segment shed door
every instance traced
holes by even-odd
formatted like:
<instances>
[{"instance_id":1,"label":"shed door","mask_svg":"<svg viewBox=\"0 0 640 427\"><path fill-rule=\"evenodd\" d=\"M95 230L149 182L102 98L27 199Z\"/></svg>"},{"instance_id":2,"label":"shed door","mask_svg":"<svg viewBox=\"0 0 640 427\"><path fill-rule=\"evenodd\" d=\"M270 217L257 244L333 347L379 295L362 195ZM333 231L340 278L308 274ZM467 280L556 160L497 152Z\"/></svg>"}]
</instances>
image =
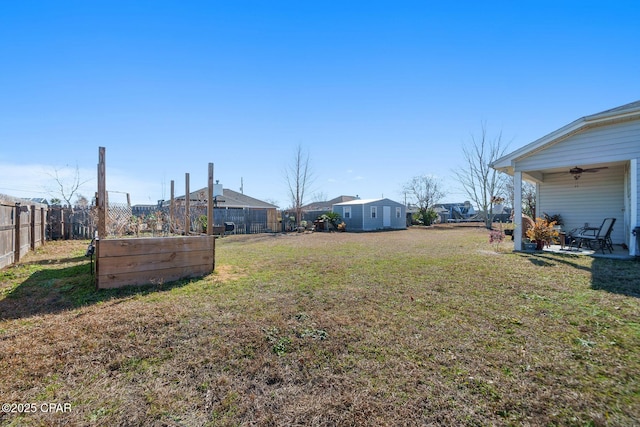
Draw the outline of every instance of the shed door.
<instances>
[{"instance_id":1,"label":"shed door","mask_svg":"<svg viewBox=\"0 0 640 427\"><path fill-rule=\"evenodd\" d=\"M391 225L391 207L389 206L383 206L383 227L390 227Z\"/></svg>"}]
</instances>

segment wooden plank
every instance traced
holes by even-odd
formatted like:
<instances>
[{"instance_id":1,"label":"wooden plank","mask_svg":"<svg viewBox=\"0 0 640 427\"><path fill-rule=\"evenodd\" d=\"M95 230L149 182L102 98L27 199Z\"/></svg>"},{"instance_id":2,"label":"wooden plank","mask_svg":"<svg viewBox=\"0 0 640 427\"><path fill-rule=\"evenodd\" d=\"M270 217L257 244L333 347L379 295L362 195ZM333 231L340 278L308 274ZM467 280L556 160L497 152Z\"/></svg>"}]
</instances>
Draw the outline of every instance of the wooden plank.
<instances>
[{"instance_id":1,"label":"wooden plank","mask_svg":"<svg viewBox=\"0 0 640 427\"><path fill-rule=\"evenodd\" d=\"M47 212L44 207L41 207L40 212L40 227L41 245L44 245L46 240L46 218Z\"/></svg>"},{"instance_id":2,"label":"wooden plank","mask_svg":"<svg viewBox=\"0 0 640 427\"><path fill-rule=\"evenodd\" d=\"M0 269L1 269L12 264L14 259L14 255L13 251L11 251L4 254L0 254Z\"/></svg>"},{"instance_id":3,"label":"wooden plank","mask_svg":"<svg viewBox=\"0 0 640 427\"><path fill-rule=\"evenodd\" d=\"M157 254L168 253L179 251L184 251L213 250L215 240L213 236L194 236L186 237L180 236L178 237L141 238L121 239L101 239L100 243L101 247L101 258L130 256L146 254L152 252Z\"/></svg>"},{"instance_id":4,"label":"wooden plank","mask_svg":"<svg viewBox=\"0 0 640 427\"><path fill-rule=\"evenodd\" d=\"M16 203L15 212L16 212L15 217L15 226L14 249L14 263L18 263L20 259L20 244L21 238L20 234L21 228L21 222L20 203Z\"/></svg>"},{"instance_id":5,"label":"wooden plank","mask_svg":"<svg viewBox=\"0 0 640 427\"><path fill-rule=\"evenodd\" d=\"M174 180L171 180L170 185L170 203L169 207L170 211L170 233L174 233L176 232L175 221L175 210L174 189Z\"/></svg>"},{"instance_id":6,"label":"wooden plank","mask_svg":"<svg viewBox=\"0 0 640 427\"><path fill-rule=\"evenodd\" d=\"M151 283L163 283L177 280L184 277L198 277L212 272L214 268L214 253L213 249L215 242L214 236L202 236L189 237L157 238L113 239L98 240L96 247L96 288L110 288Z\"/></svg>"},{"instance_id":7,"label":"wooden plank","mask_svg":"<svg viewBox=\"0 0 640 427\"><path fill-rule=\"evenodd\" d=\"M36 208L35 205L31 205L30 210L31 208L30 229L30 244L31 250L35 250L36 244L36 217L35 212Z\"/></svg>"},{"instance_id":8,"label":"wooden plank","mask_svg":"<svg viewBox=\"0 0 640 427\"><path fill-rule=\"evenodd\" d=\"M190 224L190 190L189 173L185 173L185 227L184 231L185 235L189 235L191 229Z\"/></svg>"},{"instance_id":9,"label":"wooden plank","mask_svg":"<svg viewBox=\"0 0 640 427\"><path fill-rule=\"evenodd\" d=\"M23 258L31 249L31 224L29 206L25 206L21 208L20 216L21 218L20 245L20 258Z\"/></svg>"},{"instance_id":10,"label":"wooden plank","mask_svg":"<svg viewBox=\"0 0 640 427\"><path fill-rule=\"evenodd\" d=\"M114 274L100 274L100 276L96 276L97 282L97 287L101 289L118 288L124 286L131 286L149 284L157 284L173 282L185 278L192 278L201 277L212 272L211 266L203 267L196 269L192 267L184 267L143 272L125 272Z\"/></svg>"},{"instance_id":11,"label":"wooden plank","mask_svg":"<svg viewBox=\"0 0 640 427\"><path fill-rule=\"evenodd\" d=\"M214 219L213 217L214 209L213 191L214 173L214 167L213 163L209 163L208 172L208 184L207 207L207 234L211 235L215 234L213 232Z\"/></svg>"},{"instance_id":12,"label":"wooden plank","mask_svg":"<svg viewBox=\"0 0 640 427\"><path fill-rule=\"evenodd\" d=\"M102 254L100 261L101 274L105 274L116 271L125 271L136 272L165 269L177 267L197 267L202 265L209 266L213 265L213 253L208 250L193 251L159 253L151 253L140 255L121 257L106 257Z\"/></svg>"}]
</instances>

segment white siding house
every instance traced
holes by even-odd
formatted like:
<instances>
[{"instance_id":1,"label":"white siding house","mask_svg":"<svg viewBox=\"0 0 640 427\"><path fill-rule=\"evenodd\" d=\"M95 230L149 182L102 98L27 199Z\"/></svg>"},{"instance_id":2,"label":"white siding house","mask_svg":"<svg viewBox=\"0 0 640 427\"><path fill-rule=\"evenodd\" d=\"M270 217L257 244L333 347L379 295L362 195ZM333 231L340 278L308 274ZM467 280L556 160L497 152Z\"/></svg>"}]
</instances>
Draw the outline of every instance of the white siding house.
<instances>
[{"instance_id":1,"label":"white siding house","mask_svg":"<svg viewBox=\"0 0 640 427\"><path fill-rule=\"evenodd\" d=\"M640 100L623 106L581 118L495 161L491 166L513 176L515 192L514 217L521 218L521 185L523 180L535 183L537 188L536 210L539 217L543 213L560 214L564 221L563 228L567 230L583 226L586 222L591 226L599 226L606 217L616 218L612 239L614 244L624 244L628 246L630 255L640 255L633 230L640 225L640 172L638 166L640 158ZM514 236L514 249L519 250L521 246L521 232L515 231ZM569 172L573 167L586 170L579 174ZM516 227L521 226L516 219Z\"/></svg>"}]
</instances>

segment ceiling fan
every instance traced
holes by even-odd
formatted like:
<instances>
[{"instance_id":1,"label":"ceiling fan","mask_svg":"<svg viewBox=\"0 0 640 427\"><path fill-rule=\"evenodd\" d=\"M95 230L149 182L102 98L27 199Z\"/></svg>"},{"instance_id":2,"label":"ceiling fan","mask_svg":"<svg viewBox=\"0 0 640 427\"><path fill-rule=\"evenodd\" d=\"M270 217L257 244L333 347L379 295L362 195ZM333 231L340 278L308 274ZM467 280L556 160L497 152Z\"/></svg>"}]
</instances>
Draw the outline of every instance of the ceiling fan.
<instances>
[{"instance_id":1,"label":"ceiling fan","mask_svg":"<svg viewBox=\"0 0 640 427\"><path fill-rule=\"evenodd\" d=\"M604 169L608 169L608 167L583 168L577 166L575 167L570 169L569 172L573 177L576 181L577 180L581 177L582 173L594 173Z\"/></svg>"}]
</instances>

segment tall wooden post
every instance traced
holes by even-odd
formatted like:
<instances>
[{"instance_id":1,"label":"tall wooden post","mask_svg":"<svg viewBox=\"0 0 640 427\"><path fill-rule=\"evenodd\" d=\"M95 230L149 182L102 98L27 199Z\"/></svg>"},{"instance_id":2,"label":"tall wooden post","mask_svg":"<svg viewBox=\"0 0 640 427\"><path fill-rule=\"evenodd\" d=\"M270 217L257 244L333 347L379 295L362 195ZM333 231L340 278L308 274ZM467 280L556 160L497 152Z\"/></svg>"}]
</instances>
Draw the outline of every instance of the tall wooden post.
<instances>
[{"instance_id":1,"label":"tall wooden post","mask_svg":"<svg viewBox=\"0 0 640 427\"><path fill-rule=\"evenodd\" d=\"M41 245L45 246L44 245L46 240L46 217L45 208L41 206L40 210L40 214L41 218L40 227L41 228L40 233Z\"/></svg>"},{"instance_id":2,"label":"tall wooden post","mask_svg":"<svg viewBox=\"0 0 640 427\"><path fill-rule=\"evenodd\" d=\"M213 196L214 174L214 167L213 163L209 163L208 168L208 191L207 202L208 200L207 209L207 235L213 235L214 217L214 203Z\"/></svg>"},{"instance_id":3,"label":"tall wooden post","mask_svg":"<svg viewBox=\"0 0 640 427\"><path fill-rule=\"evenodd\" d=\"M170 199L169 214L170 228L170 232L171 234L175 233L175 210L174 189L174 180L171 180L170 185Z\"/></svg>"},{"instance_id":4,"label":"tall wooden post","mask_svg":"<svg viewBox=\"0 0 640 427\"><path fill-rule=\"evenodd\" d=\"M63 240L67 240L66 237L65 216L65 206L67 205L61 205L60 208L60 238Z\"/></svg>"},{"instance_id":5,"label":"tall wooden post","mask_svg":"<svg viewBox=\"0 0 640 427\"><path fill-rule=\"evenodd\" d=\"M190 198L189 173L185 173L185 236L188 236L190 233Z\"/></svg>"},{"instance_id":6,"label":"tall wooden post","mask_svg":"<svg viewBox=\"0 0 640 427\"><path fill-rule=\"evenodd\" d=\"M36 236L36 232L35 234L36 228L35 229L36 219L36 207L35 205L31 205L30 217L30 235L31 233L30 246L32 251L35 250Z\"/></svg>"},{"instance_id":7,"label":"tall wooden post","mask_svg":"<svg viewBox=\"0 0 640 427\"><path fill-rule=\"evenodd\" d=\"M21 243L20 239L21 223L21 207L18 201L15 205L15 225L14 248L14 263L17 264L20 259Z\"/></svg>"},{"instance_id":8,"label":"tall wooden post","mask_svg":"<svg viewBox=\"0 0 640 427\"><path fill-rule=\"evenodd\" d=\"M99 147L98 179L97 209L98 211L98 238L106 238L106 207L107 209L106 200L106 174L105 151L105 147Z\"/></svg>"}]
</instances>

